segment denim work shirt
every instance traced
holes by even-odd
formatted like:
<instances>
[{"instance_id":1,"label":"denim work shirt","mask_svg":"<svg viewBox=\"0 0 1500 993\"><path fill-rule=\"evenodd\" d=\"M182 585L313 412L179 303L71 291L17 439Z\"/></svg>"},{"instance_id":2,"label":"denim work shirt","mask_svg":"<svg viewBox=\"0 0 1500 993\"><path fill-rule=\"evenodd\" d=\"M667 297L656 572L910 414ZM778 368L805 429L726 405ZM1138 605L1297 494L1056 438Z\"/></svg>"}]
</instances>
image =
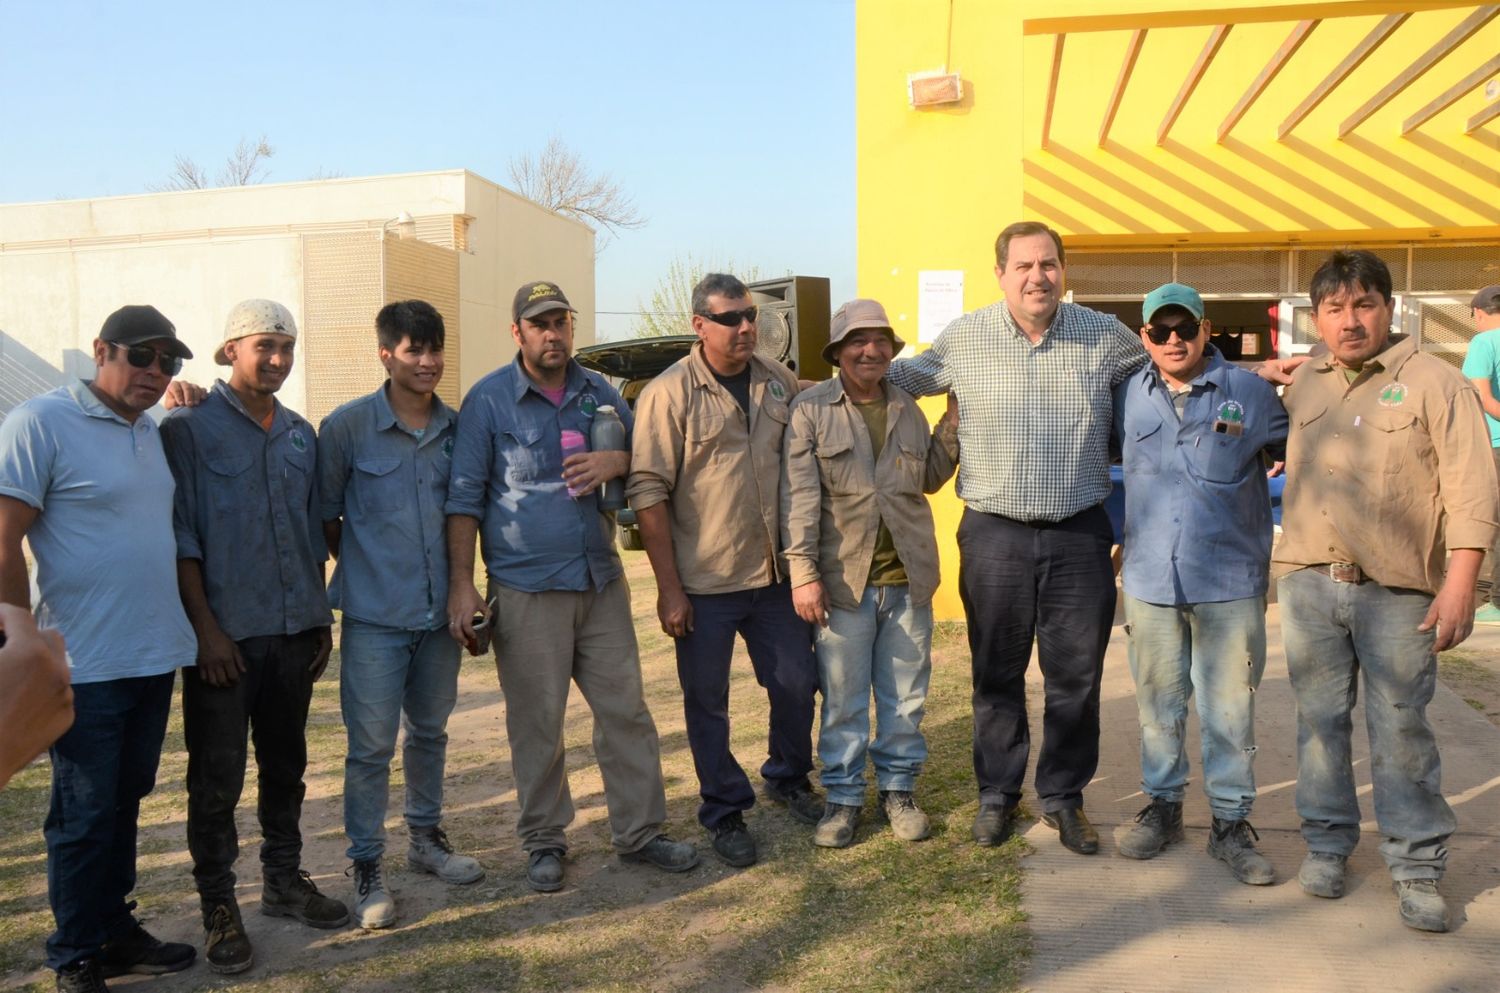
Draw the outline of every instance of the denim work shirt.
<instances>
[{"instance_id":1,"label":"denim work shirt","mask_svg":"<svg viewBox=\"0 0 1500 993\"><path fill-rule=\"evenodd\" d=\"M269 431L247 412L231 389L220 379L199 406L173 410L161 424L162 441L176 482L174 517L178 559L200 559L207 602L224 633L235 642L251 637L294 634L333 623L322 576L327 553L322 530L316 468L316 440L311 424L276 401Z\"/></svg>"},{"instance_id":2,"label":"denim work shirt","mask_svg":"<svg viewBox=\"0 0 1500 993\"><path fill-rule=\"evenodd\" d=\"M321 422L318 444L322 518L326 523L342 519L337 562L329 590L332 604L357 621L401 629L428 631L445 624L448 578L444 508L455 441L456 414L434 395L428 424L420 434L401 424L390 407L388 385L339 407Z\"/></svg>"},{"instance_id":3,"label":"denim work shirt","mask_svg":"<svg viewBox=\"0 0 1500 993\"><path fill-rule=\"evenodd\" d=\"M600 376L569 360L561 407L554 405L523 371L519 354L511 364L486 375L471 388L460 408L446 513L480 519L481 549L488 574L495 582L524 592L600 590L624 573L613 538L614 518L598 509L597 492L577 499L569 497L562 473L561 431L571 429L587 437L597 408L612 404L630 436L633 416L618 392Z\"/></svg>"},{"instance_id":4,"label":"denim work shirt","mask_svg":"<svg viewBox=\"0 0 1500 993\"><path fill-rule=\"evenodd\" d=\"M1161 605L1221 602L1263 595L1267 592L1273 529L1267 479L1259 453L1285 445L1289 420L1272 386L1258 376L1229 363L1211 348L1207 368L1192 381L1180 420L1168 389L1155 368L1149 364L1117 387L1115 425L1123 456L1125 503L1123 589L1135 599Z\"/></svg>"}]
</instances>

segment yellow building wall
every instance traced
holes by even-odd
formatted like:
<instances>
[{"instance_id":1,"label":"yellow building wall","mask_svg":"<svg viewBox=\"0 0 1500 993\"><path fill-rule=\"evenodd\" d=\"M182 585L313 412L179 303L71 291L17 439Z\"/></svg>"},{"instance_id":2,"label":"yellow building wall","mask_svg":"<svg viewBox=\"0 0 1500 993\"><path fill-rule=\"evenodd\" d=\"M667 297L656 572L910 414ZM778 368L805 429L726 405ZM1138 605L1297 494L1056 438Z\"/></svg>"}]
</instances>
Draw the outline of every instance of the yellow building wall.
<instances>
[{"instance_id":1,"label":"yellow building wall","mask_svg":"<svg viewBox=\"0 0 1500 993\"><path fill-rule=\"evenodd\" d=\"M1019 219L1041 219L1061 231L1069 248L1216 245L1296 246L1378 241L1433 242L1500 238L1500 120L1465 135L1465 122L1487 103L1482 84L1408 136L1401 137L1403 120L1500 51L1500 19L1491 20L1343 140L1337 137L1341 122L1476 9L1476 5L1439 2L1241 3L1206 0L1173 11L1161 0L1056 0L1044 5L985 0L859 0L856 9L858 292L884 301L902 338L917 342L917 281L920 270L963 269L966 311L997 299L992 243L1002 226ZM1282 141L1276 135L1282 120L1385 16L1409 12L1401 28ZM934 501L946 578L936 604L939 617L960 617L954 535L961 507L949 490ZM1322 20L1222 142L1220 125L1302 18ZM963 77L964 100L953 106L914 110L907 100L907 75L945 67ZM1157 129L1215 25L1233 21L1229 36L1161 145ZM1134 71L1104 145L1099 131L1134 29L1147 31ZM1042 136L1056 35L1067 33L1047 146ZM936 399L925 406L932 417L942 410Z\"/></svg>"}]
</instances>

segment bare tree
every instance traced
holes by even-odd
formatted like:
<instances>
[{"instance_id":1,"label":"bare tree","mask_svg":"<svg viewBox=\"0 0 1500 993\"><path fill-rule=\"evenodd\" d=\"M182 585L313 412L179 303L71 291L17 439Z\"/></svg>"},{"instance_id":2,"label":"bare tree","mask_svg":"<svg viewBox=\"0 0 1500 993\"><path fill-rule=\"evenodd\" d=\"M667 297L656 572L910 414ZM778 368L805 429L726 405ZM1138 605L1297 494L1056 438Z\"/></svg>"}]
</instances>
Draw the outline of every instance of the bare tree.
<instances>
[{"instance_id":1,"label":"bare tree","mask_svg":"<svg viewBox=\"0 0 1500 993\"><path fill-rule=\"evenodd\" d=\"M632 200L607 173L592 173L578 156L554 135L539 153L513 157L509 163L509 176L516 190L529 199L549 209L575 218L597 228L603 228L608 235L616 235L620 230L639 228L646 223Z\"/></svg>"},{"instance_id":2,"label":"bare tree","mask_svg":"<svg viewBox=\"0 0 1500 993\"><path fill-rule=\"evenodd\" d=\"M649 306L638 302L639 312L632 324L632 335L636 337L653 337L692 333L690 322L692 314L692 291L700 279L709 271L733 273L746 282L752 282L760 278L757 266L739 270L732 261L726 260L723 265L711 264L687 254L673 259L651 296Z\"/></svg>"},{"instance_id":3,"label":"bare tree","mask_svg":"<svg viewBox=\"0 0 1500 993\"><path fill-rule=\"evenodd\" d=\"M270 173L264 162L276 153L264 134L257 140L241 139L218 172L215 184L210 184L207 171L186 154L180 152L175 155L173 168L164 181L146 187L153 192L168 192L210 188L211 185L224 186L250 185L262 182Z\"/></svg>"}]
</instances>

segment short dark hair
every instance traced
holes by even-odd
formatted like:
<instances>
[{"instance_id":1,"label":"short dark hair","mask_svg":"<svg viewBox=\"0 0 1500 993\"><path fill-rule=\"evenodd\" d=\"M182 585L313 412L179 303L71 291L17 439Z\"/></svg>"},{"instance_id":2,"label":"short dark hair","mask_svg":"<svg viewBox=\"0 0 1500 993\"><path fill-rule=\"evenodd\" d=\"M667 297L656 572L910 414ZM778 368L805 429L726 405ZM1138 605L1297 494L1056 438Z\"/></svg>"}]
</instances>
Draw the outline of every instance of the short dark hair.
<instances>
[{"instance_id":1,"label":"short dark hair","mask_svg":"<svg viewBox=\"0 0 1500 993\"><path fill-rule=\"evenodd\" d=\"M1310 282L1309 295L1314 311L1318 309L1323 299L1339 291L1351 291L1356 288L1377 292L1388 304L1392 299L1392 279L1389 269L1379 257L1366 250L1340 250L1332 253L1319 265Z\"/></svg>"},{"instance_id":2,"label":"short dark hair","mask_svg":"<svg viewBox=\"0 0 1500 993\"><path fill-rule=\"evenodd\" d=\"M1065 264L1065 252L1060 235L1044 223L1035 221L1021 221L1009 225L1000 232L995 244L996 265L1003 270L1007 264L1009 245L1012 240L1018 237L1026 237L1044 234L1050 236L1057 248L1059 264Z\"/></svg>"},{"instance_id":3,"label":"short dark hair","mask_svg":"<svg viewBox=\"0 0 1500 993\"><path fill-rule=\"evenodd\" d=\"M728 297L749 297L749 291L744 282L732 275L721 273L708 273L701 278L692 291L692 310L695 315L705 315L708 311L708 298L713 295Z\"/></svg>"},{"instance_id":4,"label":"short dark hair","mask_svg":"<svg viewBox=\"0 0 1500 993\"><path fill-rule=\"evenodd\" d=\"M445 326L441 314L428 302L421 300L406 300L387 304L378 312L375 322L378 341L382 347L394 351L405 338L410 338L413 345L420 346L429 344L436 350L443 351L445 340Z\"/></svg>"}]
</instances>

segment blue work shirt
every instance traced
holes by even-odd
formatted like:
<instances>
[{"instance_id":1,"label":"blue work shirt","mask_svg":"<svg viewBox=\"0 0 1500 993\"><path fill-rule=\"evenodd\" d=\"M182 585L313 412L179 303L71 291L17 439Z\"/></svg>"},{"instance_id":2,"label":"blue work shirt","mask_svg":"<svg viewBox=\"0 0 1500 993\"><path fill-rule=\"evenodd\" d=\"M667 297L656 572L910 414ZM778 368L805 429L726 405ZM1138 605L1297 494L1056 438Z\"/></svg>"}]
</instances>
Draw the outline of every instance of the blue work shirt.
<instances>
[{"instance_id":1,"label":"blue work shirt","mask_svg":"<svg viewBox=\"0 0 1500 993\"><path fill-rule=\"evenodd\" d=\"M409 630L431 630L445 625L448 578L444 507L455 440L456 414L434 395L428 423L420 433L400 423L390 406L386 386L339 407L321 422L318 439L319 477L324 522L342 520L337 562L329 590L331 602L347 616L366 623Z\"/></svg>"},{"instance_id":2,"label":"blue work shirt","mask_svg":"<svg viewBox=\"0 0 1500 993\"><path fill-rule=\"evenodd\" d=\"M575 499L568 496L562 473L561 431L572 428L587 437L595 412L601 406L612 405L630 434L633 416L616 390L600 376L569 360L561 407L554 405L523 371L519 354L511 364L486 375L471 388L460 409L446 512L480 519L481 548L488 574L495 582L524 592L600 590L624 573L613 538L613 518L597 509L597 493Z\"/></svg>"},{"instance_id":3,"label":"blue work shirt","mask_svg":"<svg viewBox=\"0 0 1500 993\"><path fill-rule=\"evenodd\" d=\"M1263 595L1267 589L1273 530L1268 487L1260 452L1285 445L1289 420L1272 386L1256 375L1231 364L1210 346L1208 366L1192 382L1180 420L1169 392L1154 366L1149 364L1122 382L1115 390L1115 431L1122 448L1125 498L1123 589L1135 599L1159 605L1221 602Z\"/></svg>"},{"instance_id":4,"label":"blue work shirt","mask_svg":"<svg viewBox=\"0 0 1500 993\"><path fill-rule=\"evenodd\" d=\"M177 485L174 512L178 559L199 559L209 607L224 633L235 642L251 637L294 634L333 623L322 576L327 554L322 528L316 471L316 440L311 424L276 401L269 431L245 409L231 389L220 379L199 406L175 409L161 422L162 441Z\"/></svg>"},{"instance_id":5,"label":"blue work shirt","mask_svg":"<svg viewBox=\"0 0 1500 993\"><path fill-rule=\"evenodd\" d=\"M37 564L37 621L40 626L57 628L64 636L73 683L81 684L162 674L195 663L197 642L179 598L172 521L173 484L156 424L144 413L131 423L110 409L81 381L38 396L16 407L0 424L0 492L39 511L26 536Z\"/></svg>"}]
</instances>

